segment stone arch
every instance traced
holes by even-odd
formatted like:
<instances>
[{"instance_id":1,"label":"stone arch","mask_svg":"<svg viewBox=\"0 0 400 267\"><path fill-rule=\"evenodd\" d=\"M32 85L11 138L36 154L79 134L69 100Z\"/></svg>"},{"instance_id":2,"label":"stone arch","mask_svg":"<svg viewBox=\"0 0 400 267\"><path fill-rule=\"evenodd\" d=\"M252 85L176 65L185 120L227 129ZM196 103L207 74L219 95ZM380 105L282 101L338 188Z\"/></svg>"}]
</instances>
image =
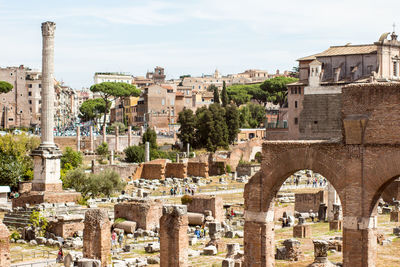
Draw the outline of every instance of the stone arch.
<instances>
[{"instance_id":1,"label":"stone arch","mask_svg":"<svg viewBox=\"0 0 400 267\"><path fill-rule=\"evenodd\" d=\"M262 146L256 146L252 148L251 153L249 159L249 161L251 161L255 160L255 157L258 152L262 153Z\"/></svg>"},{"instance_id":2,"label":"stone arch","mask_svg":"<svg viewBox=\"0 0 400 267\"><path fill-rule=\"evenodd\" d=\"M274 258L275 251L274 238L274 216L273 207L274 199L279 189L285 180L292 174L300 170L309 169L319 173L325 177L333 186L336 190L342 202L344 214L346 205L345 190L346 185L344 177L344 169L342 165L344 152L343 145L324 142L292 142L283 144L279 142L266 142L263 147L263 160L261 170L254 176L250 180L246 185L244 194L245 202L245 227L244 232L245 266L274 266L275 259Z\"/></svg>"}]
</instances>

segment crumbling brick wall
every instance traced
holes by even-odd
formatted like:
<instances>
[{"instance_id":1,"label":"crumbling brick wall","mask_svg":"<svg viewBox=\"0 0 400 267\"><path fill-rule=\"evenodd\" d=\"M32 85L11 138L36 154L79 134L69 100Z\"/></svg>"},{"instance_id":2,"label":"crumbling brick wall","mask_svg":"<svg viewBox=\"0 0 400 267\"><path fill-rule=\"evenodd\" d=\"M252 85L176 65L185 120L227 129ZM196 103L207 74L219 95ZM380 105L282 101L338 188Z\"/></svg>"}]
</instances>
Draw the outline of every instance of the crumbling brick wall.
<instances>
[{"instance_id":1,"label":"crumbling brick wall","mask_svg":"<svg viewBox=\"0 0 400 267\"><path fill-rule=\"evenodd\" d=\"M188 237L187 233L188 229L188 219L186 206L180 205L166 205L163 209L163 214L160 220L160 267L184 267L188 266Z\"/></svg>"},{"instance_id":2,"label":"crumbling brick wall","mask_svg":"<svg viewBox=\"0 0 400 267\"><path fill-rule=\"evenodd\" d=\"M111 250L111 224L109 220L107 211L99 209L91 209L86 212L85 215L83 237L83 257L91 259L98 259L101 261L102 267L108 266Z\"/></svg>"},{"instance_id":3,"label":"crumbling brick wall","mask_svg":"<svg viewBox=\"0 0 400 267\"><path fill-rule=\"evenodd\" d=\"M217 221L221 222L225 219L224 218L223 199L219 196L200 195L196 195L191 197L191 202L187 203L188 208L188 212L204 213L205 210L209 210L212 211L212 215Z\"/></svg>"},{"instance_id":4,"label":"crumbling brick wall","mask_svg":"<svg viewBox=\"0 0 400 267\"><path fill-rule=\"evenodd\" d=\"M138 199L133 201L119 203L114 206L114 218L124 218L129 221L133 221L137 223L137 228L140 228L144 230L153 230L154 228L159 226L159 220L162 215L162 202L157 200L146 200Z\"/></svg>"},{"instance_id":5,"label":"crumbling brick wall","mask_svg":"<svg viewBox=\"0 0 400 267\"><path fill-rule=\"evenodd\" d=\"M296 193L295 196L295 211L300 212L308 212L311 210L314 212L318 212L320 203L324 203L327 204L327 193L323 190L321 190L315 193Z\"/></svg>"},{"instance_id":6,"label":"crumbling brick wall","mask_svg":"<svg viewBox=\"0 0 400 267\"><path fill-rule=\"evenodd\" d=\"M187 176L187 165L184 163L168 163L166 164L165 177L182 178L186 178Z\"/></svg>"},{"instance_id":7,"label":"crumbling brick wall","mask_svg":"<svg viewBox=\"0 0 400 267\"><path fill-rule=\"evenodd\" d=\"M154 161L148 162L143 164L141 175L141 178L148 179L164 179L165 177L165 167L166 163L165 160L161 161L156 160Z\"/></svg>"},{"instance_id":8,"label":"crumbling brick wall","mask_svg":"<svg viewBox=\"0 0 400 267\"><path fill-rule=\"evenodd\" d=\"M105 170L112 170L116 172L120 175L120 177L125 179L129 177L130 176L132 177L138 167L138 164L132 163L128 164L110 165L95 165L93 170L95 174L102 172Z\"/></svg>"},{"instance_id":9,"label":"crumbling brick wall","mask_svg":"<svg viewBox=\"0 0 400 267\"><path fill-rule=\"evenodd\" d=\"M48 232L52 233L63 238L72 237L76 231L83 231L84 227L83 217L78 215L79 216L66 216L66 218L58 218L60 219L54 221L50 221L48 227Z\"/></svg>"},{"instance_id":10,"label":"crumbling brick wall","mask_svg":"<svg viewBox=\"0 0 400 267\"><path fill-rule=\"evenodd\" d=\"M209 174L208 173L208 163L206 162L188 162L187 165L187 174L188 176L192 176L203 177L208 178Z\"/></svg>"}]
</instances>

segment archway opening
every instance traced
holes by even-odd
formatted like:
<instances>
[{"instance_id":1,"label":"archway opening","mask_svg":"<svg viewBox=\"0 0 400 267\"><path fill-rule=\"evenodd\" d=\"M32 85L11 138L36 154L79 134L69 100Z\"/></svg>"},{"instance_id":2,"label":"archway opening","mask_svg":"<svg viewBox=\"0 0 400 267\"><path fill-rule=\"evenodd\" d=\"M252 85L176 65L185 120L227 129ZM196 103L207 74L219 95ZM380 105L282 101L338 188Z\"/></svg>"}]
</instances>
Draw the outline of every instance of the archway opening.
<instances>
[{"instance_id":1,"label":"archway opening","mask_svg":"<svg viewBox=\"0 0 400 267\"><path fill-rule=\"evenodd\" d=\"M332 184L330 184L327 178L322 175L311 170L300 170L287 177L277 192L272 204L271 205L274 211L275 256L275 261L278 266L307 266L315 262L314 243L315 240L321 240L327 243L327 252L326 259L333 263L339 263L343 262L342 248L342 236L343 218L340 198Z\"/></svg>"},{"instance_id":2,"label":"archway opening","mask_svg":"<svg viewBox=\"0 0 400 267\"><path fill-rule=\"evenodd\" d=\"M372 201L372 206L370 207L371 215L377 218L376 238L377 246L377 266L400 266L400 258L393 255L397 255L400 248L400 176L395 176L390 179L379 188L375 194Z\"/></svg>"}]
</instances>

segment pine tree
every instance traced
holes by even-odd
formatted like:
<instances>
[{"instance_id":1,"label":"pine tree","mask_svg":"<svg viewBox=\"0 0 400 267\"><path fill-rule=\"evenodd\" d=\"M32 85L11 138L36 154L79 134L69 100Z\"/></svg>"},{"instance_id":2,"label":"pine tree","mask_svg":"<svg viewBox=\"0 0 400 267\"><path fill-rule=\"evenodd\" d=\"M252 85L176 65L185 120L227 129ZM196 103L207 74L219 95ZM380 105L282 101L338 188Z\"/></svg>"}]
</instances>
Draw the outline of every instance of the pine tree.
<instances>
[{"instance_id":1,"label":"pine tree","mask_svg":"<svg viewBox=\"0 0 400 267\"><path fill-rule=\"evenodd\" d=\"M231 104L226 106L225 111L226 109L226 122L228 130L228 140L229 144L233 144L233 143L236 139L239 132L240 119L240 115L236 105Z\"/></svg>"},{"instance_id":2,"label":"pine tree","mask_svg":"<svg viewBox=\"0 0 400 267\"><path fill-rule=\"evenodd\" d=\"M184 145L185 148L187 143L188 144L193 145L195 141L195 115L194 115L192 110L190 109L184 109L184 110L180 112L178 118L178 122L180 125L179 133L177 135L180 140Z\"/></svg>"},{"instance_id":3,"label":"pine tree","mask_svg":"<svg viewBox=\"0 0 400 267\"><path fill-rule=\"evenodd\" d=\"M225 81L223 81L223 86L221 98L223 108L224 107L226 107L229 101L227 92L226 85Z\"/></svg>"}]
</instances>

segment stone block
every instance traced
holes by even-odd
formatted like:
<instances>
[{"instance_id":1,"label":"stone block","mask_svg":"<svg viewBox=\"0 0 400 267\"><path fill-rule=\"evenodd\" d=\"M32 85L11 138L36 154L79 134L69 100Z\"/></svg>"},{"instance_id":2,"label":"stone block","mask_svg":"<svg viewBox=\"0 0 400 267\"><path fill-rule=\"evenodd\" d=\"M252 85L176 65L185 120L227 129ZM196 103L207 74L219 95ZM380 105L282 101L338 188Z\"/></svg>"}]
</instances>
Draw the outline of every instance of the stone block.
<instances>
[{"instance_id":1,"label":"stone block","mask_svg":"<svg viewBox=\"0 0 400 267\"><path fill-rule=\"evenodd\" d=\"M214 246L207 246L209 247L205 247L203 250L203 254L206 255L216 255L218 251L216 247Z\"/></svg>"},{"instance_id":2,"label":"stone block","mask_svg":"<svg viewBox=\"0 0 400 267\"><path fill-rule=\"evenodd\" d=\"M309 224L304 224L300 225L295 225L293 228L293 237L296 238L307 238L311 237L312 234L311 227Z\"/></svg>"},{"instance_id":3,"label":"stone block","mask_svg":"<svg viewBox=\"0 0 400 267\"><path fill-rule=\"evenodd\" d=\"M341 231L343 228L343 221L341 220L334 220L329 222L329 231Z\"/></svg>"},{"instance_id":4,"label":"stone block","mask_svg":"<svg viewBox=\"0 0 400 267\"><path fill-rule=\"evenodd\" d=\"M398 211L391 211L390 216L390 221L393 222L400 222L400 212Z\"/></svg>"}]
</instances>

